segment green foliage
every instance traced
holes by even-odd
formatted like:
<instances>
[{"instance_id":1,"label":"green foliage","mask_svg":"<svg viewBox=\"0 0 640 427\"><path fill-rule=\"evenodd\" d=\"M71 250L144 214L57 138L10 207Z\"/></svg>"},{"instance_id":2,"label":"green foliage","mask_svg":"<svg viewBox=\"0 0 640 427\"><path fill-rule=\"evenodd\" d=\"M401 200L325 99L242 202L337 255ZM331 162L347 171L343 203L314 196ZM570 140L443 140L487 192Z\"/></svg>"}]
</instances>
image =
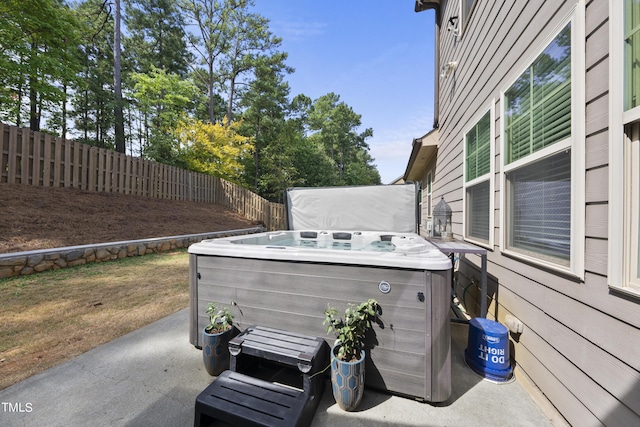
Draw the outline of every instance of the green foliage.
<instances>
[{"instance_id":1,"label":"green foliage","mask_svg":"<svg viewBox=\"0 0 640 427\"><path fill-rule=\"evenodd\" d=\"M269 21L265 18L258 14L250 12L249 7L254 5L253 1L240 2L240 6L229 14L227 39L229 48L221 57L221 76L228 88L228 97L226 117L228 122L232 123L236 98L240 95L241 81L242 76L264 63L283 64L287 56L287 53L275 53L275 49L281 45L282 39L274 36L269 30Z\"/></svg>"},{"instance_id":2,"label":"green foliage","mask_svg":"<svg viewBox=\"0 0 640 427\"><path fill-rule=\"evenodd\" d=\"M338 352L337 357L341 360L346 361L359 360L361 351L364 347L364 341L366 332L372 327L372 320L376 319L380 311L380 307L375 299L370 299L358 305L349 304L345 311L343 318L336 318L339 312L335 308L328 306L324 312L325 316L324 325L327 325L327 333L334 332L338 341Z\"/></svg>"},{"instance_id":3,"label":"green foliage","mask_svg":"<svg viewBox=\"0 0 640 427\"><path fill-rule=\"evenodd\" d=\"M176 74L185 77L193 58L188 49L188 40L185 30L185 23L177 0L124 0L127 12L124 18L127 29L128 36L123 39L124 51L137 71L144 74L150 73L154 66L168 73Z\"/></svg>"},{"instance_id":4,"label":"green foliage","mask_svg":"<svg viewBox=\"0 0 640 427\"><path fill-rule=\"evenodd\" d=\"M60 0L4 0L0 5L0 119L21 126L26 117L32 130L40 130L41 117L44 111L56 112L63 108L65 97L64 87L77 79L80 63L76 54L79 43L80 25L73 12Z\"/></svg>"},{"instance_id":5,"label":"green foliage","mask_svg":"<svg viewBox=\"0 0 640 427\"><path fill-rule=\"evenodd\" d=\"M179 142L174 132L182 121L187 120L188 112L194 109L194 101L197 97L197 86L189 79L182 79L179 75L167 73L163 70L153 68L149 74L133 73L132 78L135 83L133 97L136 101L142 114L148 119L150 134L146 149L144 153L146 157L162 163L178 165L179 161Z\"/></svg>"},{"instance_id":6,"label":"green foliage","mask_svg":"<svg viewBox=\"0 0 640 427\"><path fill-rule=\"evenodd\" d=\"M330 93L315 100L309 109L307 123L309 130L314 132L309 138L321 146L332 161L338 177L330 184L338 185L377 184L381 179L372 171L376 169L371 163L373 159L368 154L369 147L365 140L373 135L372 129L368 128L361 132L357 132L361 124L361 116L357 114L345 103L340 101L339 95Z\"/></svg>"},{"instance_id":7,"label":"green foliage","mask_svg":"<svg viewBox=\"0 0 640 427\"><path fill-rule=\"evenodd\" d=\"M268 192L260 190L261 185L263 190L265 182L262 177L268 178L269 172L274 172L268 167L278 164L265 156L280 156L284 150L276 148L280 143L279 139L283 132L288 104L289 86L284 80L284 76L288 69L283 61L277 61L263 60L258 63L254 70L255 78L251 83L242 100L242 105L245 109L242 116L243 120L242 131L244 135L251 136L254 141L254 157L251 163L247 162L245 166L247 171L247 184L264 196ZM271 186L272 182L268 181L267 187ZM267 149L270 145L273 149Z\"/></svg>"},{"instance_id":8,"label":"green foliage","mask_svg":"<svg viewBox=\"0 0 640 427\"><path fill-rule=\"evenodd\" d=\"M214 90L216 86L221 84L223 79L220 64L222 56L229 52L232 28L231 15L236 11L241 10L248 4L248 0L179 0L188 25L192 25L195 29L189 39L190 43L197 55L199 64L203 67L204 72L199 74L203 79L202 83L206 86L209 105L209 120L212 124L216 118Z\"/></svg>"},{"instance_id":9,"label":"green foliage","mask_svg":"<svg viewBox=\"0 0 640 427\"><path fill-rule=\"evenodd\" d=\"M231 328L233 324L233 319L234 317L228 307L224 307L219 310L215 302L210 302L207 307L206 313L209 317L210 321L209 325L204 328L207 333L213 334L225 332Z\"/></svg>"},{"instance_id":10,"label":"green foliage","mask_svg":"<svg viewBox=\"0 0 640 427\"><path fill-rule=\"evenodd\" d=\"M113 18L103 6L102 0L88 0L76 6L75 13L82 24L81 43L79 54L82 68L78 75L80 79L72 88L71 104L73 108L69 116L74 120L75 130L74 135L79 142L100 147L114 149L113 131L114 123L114 106L113 43L112 39L114 29Z\"/></svg>"}]
</instances>

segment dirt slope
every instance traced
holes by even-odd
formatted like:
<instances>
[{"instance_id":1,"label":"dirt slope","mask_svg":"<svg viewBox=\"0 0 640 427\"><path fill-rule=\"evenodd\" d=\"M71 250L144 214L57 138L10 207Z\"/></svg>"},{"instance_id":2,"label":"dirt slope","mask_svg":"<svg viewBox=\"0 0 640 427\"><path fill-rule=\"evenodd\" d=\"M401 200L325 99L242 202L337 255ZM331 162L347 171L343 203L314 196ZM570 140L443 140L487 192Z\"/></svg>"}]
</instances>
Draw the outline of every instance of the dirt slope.
<instances>
[{"instance_id":1,"label":"dirt slope","mask_svg":"<svg viewBox=\"0 0 640 427\"><path fill-rule=\"evenodd\" d=\"M256 224L227 209L217 205L192 202L157 199L120 194L91 192L68 188L47 188L2 183L0 187L0 253L14 252L67 246L208 232L252 227Z\"/></svg>"}]
</instances>

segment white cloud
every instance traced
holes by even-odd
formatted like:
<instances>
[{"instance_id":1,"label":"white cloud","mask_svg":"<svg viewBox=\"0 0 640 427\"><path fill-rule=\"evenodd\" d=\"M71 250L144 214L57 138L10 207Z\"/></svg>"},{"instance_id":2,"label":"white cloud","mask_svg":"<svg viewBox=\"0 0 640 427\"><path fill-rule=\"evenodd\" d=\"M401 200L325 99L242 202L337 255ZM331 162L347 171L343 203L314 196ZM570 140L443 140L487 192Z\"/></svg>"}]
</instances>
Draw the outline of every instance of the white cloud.
<instances>
[{"instance_id":1,"label":"white cloud","mask_svg":"<svg viewBox=\"0 0 640 427\"><path fill-rule=\"evenodd\" d=\"M322 35L328 25L326 23L318 22L292 21L284 21L278 20L270 23L270 28L272 32L288 42L299 42L309 38Z\"/></svg>"}]
</instances>

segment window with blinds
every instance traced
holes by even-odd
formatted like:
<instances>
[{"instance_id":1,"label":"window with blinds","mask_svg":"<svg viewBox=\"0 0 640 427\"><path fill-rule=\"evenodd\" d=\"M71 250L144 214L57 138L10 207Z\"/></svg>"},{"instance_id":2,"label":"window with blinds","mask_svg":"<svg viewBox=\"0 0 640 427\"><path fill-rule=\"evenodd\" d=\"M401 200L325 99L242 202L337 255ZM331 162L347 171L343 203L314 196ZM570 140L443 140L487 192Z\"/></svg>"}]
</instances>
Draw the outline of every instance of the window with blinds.
<instances>
[{"instance_id":1,"label":"window with blinds","mask_svg":"<svg viewBox=\"0 0 640 427\"><path fill-rule=\"evenodd\" d=\"M570 267L571 249L571 213L572 203L571 148L572 126L572 78L571 23L568 23L503 94L503 105L505 153L504 164L505 180L505 244L508 250L565 267Z\"/></svg>"},{"instance_id":2,"label":"window with blinds","mask_svg":"<svg viewBox=\"0 0 640 427\"><path fill-rule=\"evenodd\" d=\"M549 158L537 161L507 174L509 204L508 209L510 214L508 227L510 248L525 254L540 257L546 260L568 266L570 257L571 201L571 161L570 152L564 151Z\"/></svg>"},{"instance_id":3,"label":"window with blinds","mask_svg":"<svg viewBox=\"0 0 640 427\"><path fill-rule=\"evenodd\" d=\"M555 143L571 136L571 31L569 23L554 40L533 63L504 94L505 102L505 124L506 164L511 163Z\"/></svg>"},{"instance_id":4,"label":"window with blinds","mask_svg":"<svg viewBox=\"0 0 640 427\"><path fill-rule=\"evenodd\" d=\"M640 106L640 0L625 0L624 13L624 43L625 47L624 58L625 83L624 94L624 109L629 110L634 108Z\"/></svg>"},{"instance_id":5,"label":"window with blinds","mask_svg":"<svg viewBox=\"0 0 640 427\"><path fill-rule=\"evenodd\" d=\"M465 135L465 236L474 240L478 240L485 243L489 243L490 237L490 209L491 147L491 113L489 110Z\"/></svg>"},{"instance_id":6,"label":"window with blinds","mask_svg":"<svg viewBox=\"0 0 640 427\"><path fill-rule=\"evenodd\" d=\"M484 241L489 243L490 237L490 182L488 180L467 188L466 191L466 229L466 236Z\"/></svg>"},{"instance_id":7,"label":"window with blinds","mask_svg":"<svg viewBox=\"0 0 640 427\"><path fill-rule=\"evenodd\" d=\"M466 182L471 181L490 172L490 114L488 111L477 124L465 135L466 153Z\"/></svg>"}]
</instances>

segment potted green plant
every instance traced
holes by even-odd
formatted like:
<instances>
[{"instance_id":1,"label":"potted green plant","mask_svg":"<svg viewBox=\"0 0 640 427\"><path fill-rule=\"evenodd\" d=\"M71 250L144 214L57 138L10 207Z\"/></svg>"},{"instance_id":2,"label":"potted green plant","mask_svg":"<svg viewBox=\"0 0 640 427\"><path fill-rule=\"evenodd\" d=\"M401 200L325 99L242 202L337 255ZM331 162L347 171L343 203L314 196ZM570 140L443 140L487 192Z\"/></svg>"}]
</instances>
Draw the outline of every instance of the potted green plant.
<instances>
[{"instance_id":1,"label":"potted green plant","mask_svg":"<svg viewBox=\"0 0 640 427\"><path fill-rule=\"evenodd\" d=\"M227 306L219 309L214 301L208 304L206 313L209 316L210 322L203 330L202 351L204 364L208 373L213 376L217 376L225 370L229 368L230 360L230 354L228 348L229 341L237 334L237 330L233 325L233 315Z\"/></svg>"},{"instance_id":2,"label":"potted green plant","mask_svg":"<svg viewBox=\"0 0 640 427\"><path fill-rule=\"evenodd\" d=\"M358 305L349 304L344 313L344 318L337 318L338 311L330 306L324 311L325 319L323 323L327 325L327 333L335 333L337 339L331 351L331 381L334 398L339 406L344 410L351 411L355 409L361 401L364 390L365 362L364 340L366 332L372 327L372 320L376 319L380 309L376 299L370 299Z\"/></svg>"}]
</instances>

